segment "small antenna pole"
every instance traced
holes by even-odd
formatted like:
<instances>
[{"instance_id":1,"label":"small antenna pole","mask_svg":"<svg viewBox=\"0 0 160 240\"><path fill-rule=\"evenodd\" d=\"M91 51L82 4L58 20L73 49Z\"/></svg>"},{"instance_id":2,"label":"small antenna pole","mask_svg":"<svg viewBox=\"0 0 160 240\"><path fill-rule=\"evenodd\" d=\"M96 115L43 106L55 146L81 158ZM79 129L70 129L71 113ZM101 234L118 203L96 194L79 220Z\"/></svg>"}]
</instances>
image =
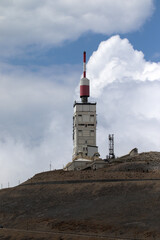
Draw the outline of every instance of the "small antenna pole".
<instances>
[{"instance_id":1,"label":"small antenna pole","mask_svg":"<svg viewBox=\"0 0 160 240\"><path fill-rule=\"evenodd\" d=\"M86 52L84 50L83 57L83 77L86 78Z\"/></svg>"},{"instance_id":2,"label":"small antenna pole","mask_svg":"<svg viewBox=\"0 0 160 240\"><path fill-rule=\"evenodd\" d=\"M114 159L115 158L114 149L114 134L109 134L109 138L108 136L109 142L109 159Z\"/></svg>"}]
</instances>

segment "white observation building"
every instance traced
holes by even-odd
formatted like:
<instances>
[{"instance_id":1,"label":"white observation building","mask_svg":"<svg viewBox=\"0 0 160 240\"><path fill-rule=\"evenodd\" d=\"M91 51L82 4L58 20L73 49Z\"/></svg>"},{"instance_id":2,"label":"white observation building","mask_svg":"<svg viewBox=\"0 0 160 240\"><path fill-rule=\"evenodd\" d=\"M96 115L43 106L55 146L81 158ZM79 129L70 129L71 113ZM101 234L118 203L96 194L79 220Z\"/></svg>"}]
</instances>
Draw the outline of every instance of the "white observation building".
<instances>
[{"instance_id":1,"label":"white observation building","mask_svg":"<svg viewBox=\"0 0 160 240\"><path fill-rule=\"evenodd\" d=\"M86 78L86 52L84 52L83 57L83 66L84 70L83 73L83 77L80 81L80 94L81 102L75 102L74 105L73 126L73 154L72 161L76 160L80 158L91 160L94 156L94 155L98 153L98 148L96 145L96 126L97 122L96 117L96 103L94 103L88 102L88 98L90 95L90 88L89 79Z\"/></svg>"}]
</instances>

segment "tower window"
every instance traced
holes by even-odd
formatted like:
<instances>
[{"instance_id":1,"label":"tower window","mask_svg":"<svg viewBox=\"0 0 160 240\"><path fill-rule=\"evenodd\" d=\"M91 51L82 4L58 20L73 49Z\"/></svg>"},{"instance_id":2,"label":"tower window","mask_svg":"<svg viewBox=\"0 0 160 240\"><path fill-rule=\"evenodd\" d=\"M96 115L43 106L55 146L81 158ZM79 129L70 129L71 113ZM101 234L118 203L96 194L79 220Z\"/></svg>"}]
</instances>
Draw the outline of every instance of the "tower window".
<instances>
[{"instance_id":1,"label":"tower window","mask_svg":"<svg viewBox=\"0 0 160 240\"><path fill-rule=\"evenodd\" d=\"M78 115L78 121L81 122L82 122L82 115Z\"/></svg>"},{"instance_id":2,"label":"tower window","mask_svg":"<svg viewBox=\"0 0 160 240\"><path fill-rule=\"evenodd\" d=\"M83 147L83 151L87 151L87 147Z\"/></svg>"},{"instance_id":3,"label":"tower window","mask_svg":"<svg viewBox=\"0 0 160 240\"><path fill-rule=\"evenodd\" d=\"M90 132L91 136L94 136L94 130L91 130Z\"/></svg>"},{"instance_id":4,"label":"tower window","mask_svg":"<svg viewBox=\"0 0 160 240\"><path fill-rule=\"evenodd\" d=\"M93 122L94 122L94 115L90 115L90 121Z\"/></svg>"},{"instance_id":5,"label":"tower window","mask_svg":"<svg viewBox=\"0 0 160 240\"><path fill-rule=\"evenodd\" d=\"M82 130L78 130L78 136L82 136Z\"/></svg>"}]
</instances>

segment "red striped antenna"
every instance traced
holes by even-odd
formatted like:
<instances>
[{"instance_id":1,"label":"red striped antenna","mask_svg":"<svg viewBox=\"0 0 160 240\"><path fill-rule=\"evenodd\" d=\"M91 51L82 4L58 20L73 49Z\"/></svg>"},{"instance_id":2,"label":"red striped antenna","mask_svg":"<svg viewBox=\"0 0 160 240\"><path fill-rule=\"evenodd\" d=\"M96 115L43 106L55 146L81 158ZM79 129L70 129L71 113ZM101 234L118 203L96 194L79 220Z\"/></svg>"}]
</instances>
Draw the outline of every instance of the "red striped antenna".
<instances>
[{"instance_id":1,"label":"red striped antenna","mask_svg":"<svg viewBox=\"0 0 160 240\"><path fill-rule=\"evenodd\" d=\"M83 57L83 77L86 78L86 52L84 50Z\"/></svg>"},{"instance_id":2,"label":"red striped antenna","mask_svg":"<svg viewBox=\"0 0 160 240\"><path fill-rule=\"evenodd\" d=\"M83 103L87 103L88 102L88 98L90 95L89 79L86 78L86 53L84 50L83 55L83 77L80 81L80 97Z\"/></svg>"}]
</instances>

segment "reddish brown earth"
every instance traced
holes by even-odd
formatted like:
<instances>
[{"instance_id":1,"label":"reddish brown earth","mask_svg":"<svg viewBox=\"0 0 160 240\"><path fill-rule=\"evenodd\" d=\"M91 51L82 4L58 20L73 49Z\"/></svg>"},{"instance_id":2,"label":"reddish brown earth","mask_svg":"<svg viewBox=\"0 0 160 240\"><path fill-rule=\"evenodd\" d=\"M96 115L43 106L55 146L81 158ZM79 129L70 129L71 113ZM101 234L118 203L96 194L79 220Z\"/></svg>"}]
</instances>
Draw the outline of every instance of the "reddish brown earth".
<instances>
[{"instance_id":1,"label":"reddish brown earth","mask_svg":"<svg viewBox=\"0 0 160 240\"><path fill-rule=\"evenodd\" d=\"M100 239L101 235L105 239L123 239L127 238L134 239L160 239L160 153L154 152L140 154L134 157L128 157L119 158L108 164L105 169L81 171L64 172L63 170L53 171L38 174L24 183L16 187L7 189L0 190L0 222L5 228L0 230L0 239L12 240L47 239L63 239L67 240L78 239Z\"/></svg>"}]
</instances>

